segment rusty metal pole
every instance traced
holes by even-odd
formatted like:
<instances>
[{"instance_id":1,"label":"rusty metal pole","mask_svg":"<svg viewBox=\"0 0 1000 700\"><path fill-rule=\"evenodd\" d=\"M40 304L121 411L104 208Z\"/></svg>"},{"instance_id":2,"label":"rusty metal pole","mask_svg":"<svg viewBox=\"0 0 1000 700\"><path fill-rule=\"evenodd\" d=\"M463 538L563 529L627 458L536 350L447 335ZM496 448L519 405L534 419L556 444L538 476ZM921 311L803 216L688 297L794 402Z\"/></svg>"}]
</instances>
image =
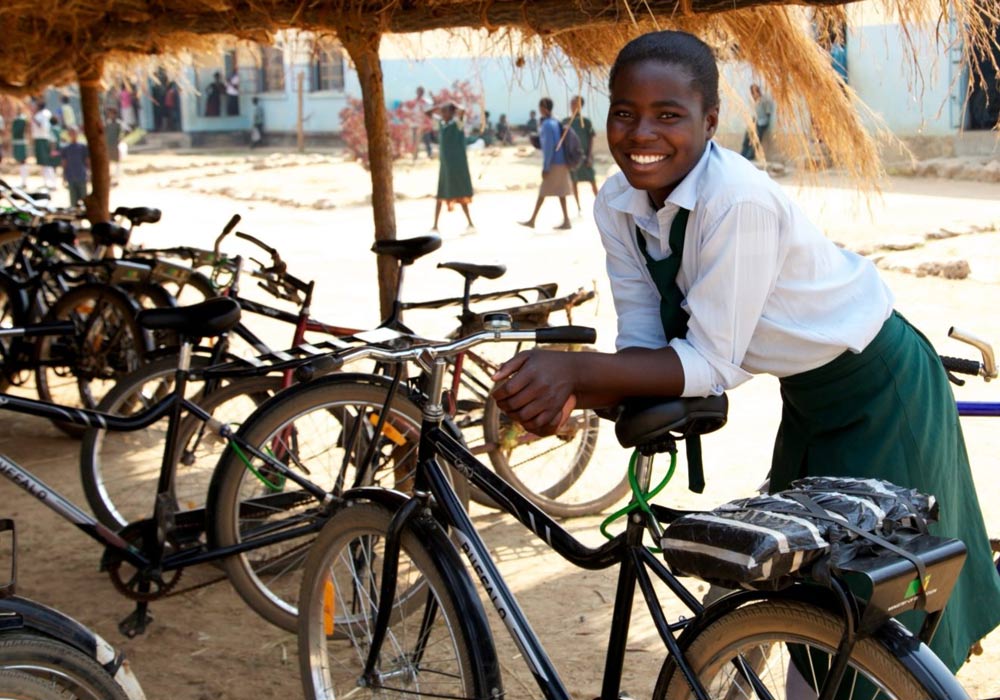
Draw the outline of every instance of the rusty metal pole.
<instances>
[{"instance_id":1,"label":"rusty metal pole","mask_svg":"<svg viewBox=\"0 0 1000 700\"><path fill-rule=\"evenodd\" d=\"M396 239L396 233L392 165L393 161L388 119L385 104L382 70L378 53L381 36L381 28L372 22L360 26L356 24L337 32L357 71L363 97L365 129L367 133L372 189L372 202L376 241ZM398 265L392 257L379 256L377 263L380 300L380 312L383 319L391 312L393 298L398 278Z\"/></svg>"},{"instance_id":2,"label":"rusty metal pole","mask_svg":"<svg viewBox=\"0 0 1000 700\"><path fill-rule=\"evenodd\" d=\"M101 103L101 78L103 70L103 57L92 57L87 63L78 67L77 72L82 108L83 128L89 151L91 178L91 193L84 199L88 218L92 224L110 219L110 192L111 182L109 157L107 151Z\"/></svg>"}]
</instances>

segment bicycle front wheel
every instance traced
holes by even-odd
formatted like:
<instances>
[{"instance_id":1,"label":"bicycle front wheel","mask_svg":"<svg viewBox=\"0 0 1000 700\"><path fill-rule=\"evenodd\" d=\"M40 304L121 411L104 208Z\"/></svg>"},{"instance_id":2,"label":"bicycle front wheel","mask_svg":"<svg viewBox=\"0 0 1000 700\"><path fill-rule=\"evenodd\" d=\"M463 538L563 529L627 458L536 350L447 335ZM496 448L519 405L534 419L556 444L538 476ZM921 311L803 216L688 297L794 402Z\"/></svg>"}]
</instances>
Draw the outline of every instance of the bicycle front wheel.
<instances>
[{"instance_id":1,"label":"bicycle front wheel","mask_svg":"<svg viewBox=\"0 0 1000 700\"><path fill-rule=\"evenodd\" d=\"M464 698L503 697L496 656L483 607L461 562L443 533L427 528L407 527L402 536L396 587L386 636L378 662L374 682L359 683L371 643L376 613L379 609L385 538L393 512L374 503L352 503L334 514L318 536L305 568L300 598L302 605L299 629L300 671L307 700L331 700L342 697L375 698L403 697Z\"/></svg>"},{"instance_id":2,"label":"bicycle front wheel","mask_svg":"<svg viewBox=\"0 0 1000 700\"><path fill-rule=\"evenodd\" d=\"M813 689L821 685L843 634L843 622L830 612L806 603L784 600L769 600L750 604L723 616L695 637L686 650L685 656L708 693L709 698L723 700L760 698L736 667L752 668L774 700L794 700L817 696ZM887 648L875 639L868 638L857 642L837 696L838 700L928 700L931 696ZM654 700L688 700L695 696L672 660L668 659L662 668L653 696Z\"/></svg>"},{"instance_id":3,"label":"bicycle front wheel","mask_svg":"<svg viewBox=\"0 0 1000 700\"><path fill-rule=\"evenodd\" d=\"M139 368L144 360L147 349L147 338L135 319L135 310L124 293L106 285L88 284L73 289L59 298L46 316L44 321L72 321L76 332L71 335L46 336L39 339L36 348L36 386L40 399L71 408L94 408L122 376ZM53 421L57 427L73 437L80 437L86 428L64 421Z\"/></svg>"},{"instance_id":4,"label":"bicycle front wheel","mask_svg":"<svg viewBox=\"0 0 1000 700\"><path fill-rule=\"evenodd\" d=\"M127 700L127 695L96 659L87 656L66 643L36 634L18 632L0 636L0 669L22 672L53 684L69 692L69 696L78 700Z\"/></svg>"},{"instance_id":5,"label":"bicycle front wheel","mask_svg":"<svg viewBox=\"0 0 1000 700\"><path fill-rule=\"evenodd\" d=\"M403 395L397 395L380 436L374 430L388 395L385 384L354 381L343 375L332 375L321 380L295 386L265 404L243 425L238 437L256 449L269 453L290 469L335 498L351 487L375 485L410 492L417 456L421 416L420 409ZM329 509L314 496L261 461L231 446L222 454L212 486L209 503L213 544L221 547L239 544L260 536L280 536L285 530L315 524L318 528ZM269 621L289 631L295 631L301 567L315 534L293 537L224 559L230 582L250 606ZM374 455L371 471L359 473L358 466L370 449Z\"/></svg>"}]
</instances>

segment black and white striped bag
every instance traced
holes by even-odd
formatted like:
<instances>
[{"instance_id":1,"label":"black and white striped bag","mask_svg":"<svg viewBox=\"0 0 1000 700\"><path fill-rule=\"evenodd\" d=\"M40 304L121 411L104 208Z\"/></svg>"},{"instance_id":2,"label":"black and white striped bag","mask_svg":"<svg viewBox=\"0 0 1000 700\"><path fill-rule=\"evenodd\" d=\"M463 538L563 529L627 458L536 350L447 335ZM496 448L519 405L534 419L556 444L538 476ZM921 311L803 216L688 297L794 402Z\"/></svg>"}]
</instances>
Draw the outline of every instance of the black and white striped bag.
<instances>
[{"instance_id":1,"label":"black and white striped bag","mask_svg":"<svg viewBox=\"0 0 1000 700\"><path fill-rule=\"evenodd\" d=\"M823 557L836 545L841 557L852 544L865 545L861 531L886 538L899 528L926 532L926 523L936 521L937 507L934 497L881 480L823 477L808 477L794 482L788 490L727 503L709 512L688 514L672 522L666 529L660 543L665 558L674 571L693 576L727 588L776 589L788 584L796 574Z\"/></svg>"}]
</instances>

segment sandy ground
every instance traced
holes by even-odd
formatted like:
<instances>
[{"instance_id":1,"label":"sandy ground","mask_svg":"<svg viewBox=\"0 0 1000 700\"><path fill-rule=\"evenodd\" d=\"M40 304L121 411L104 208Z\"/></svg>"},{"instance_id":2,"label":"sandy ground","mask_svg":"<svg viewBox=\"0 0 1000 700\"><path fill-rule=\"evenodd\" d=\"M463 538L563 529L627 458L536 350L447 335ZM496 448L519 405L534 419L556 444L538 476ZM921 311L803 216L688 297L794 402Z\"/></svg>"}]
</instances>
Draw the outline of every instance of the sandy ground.
<instances>
[{"instance_id":1,"label":"sandy ground","mask_svg":"<svg viewBox=\"0 0 1000 700\"><path fill-rule=\"evenodd\" d=\"M311 155L227 153L132 156L111 205L148 205L163 208L163 222L137 230L136 239L151 245L186 243L208 246L232 213L244 215L240 228L278 246L293 273L318 282L314 315L349 325L372 326L377 319L374 257L368 252L374 231L366 198L370 190L367 173L335 153ZM295 639L257 618L223 582L153 604L156 620L145 636L129 641L117 632L116 623L132 609L97 570L100 548L6 482L0 485L0 515L17 519L19 531L19 591L75 616L126 650L150 698L193 699L300 696ZM783 181L832 239L855 249L891 243L906 250L890 254L903 262L966 258L973 268L970 279L956 281L885 272L901 311L922 328L945 354L963 354L964 348L944 338L949 325L959 325L1000 340L1000 317L996 313L1000 275L1000 186L956 181L895 179L887 183L882 198L861 198L846 181L831 177L807 187ZM588 214L575 217L572 231L553 231L560 219L555 201L545 203L535 232L515 225L530 214L539 178L539 157L525 150L472 153L477 232L467 236L461 213L442 214L443 249L416 264L407 277L405 298L419 299L461 292L457 276L433 266L447 260L507 263L508 275L480 289L557 281L563 291L596 284L601 300L575 320L597 326L602 349L613 345L614 317L595 228ZM615 579L606 572L579 572L546 550L511 519L477 509L477 522L575 698L597 696ZM660 498L663 503L706 507L750 493L765 476L779 411L775 381L760 377L732 393L729 426L704 440L708 487L701 497L686 493L681 477ZM40 420L6 413L0 426L0 449L83 505L77 474L77 445ZM432 221L436 165L422 158L417 163L401 162L395 174L399 237L426 234ZM985 418L964 423L977 482L991 533L1000 535L1000 507L995 480L1000 434ZM658 638L642 614L638 614L629 645L624 685L637 697L648 697L663 657ZM1000 631L985 640L986 653L966 666L959 676L974 698L1000 697ZM541 697L503 629L495 628L509 698ZM623 469L627 456L605 429L595 461L605 469ZM413 326L430 334L450 326L448 313L410 317ZM597 517L567 523L586 542L598 542ZM994 388L973 382L957 392L964 398L996 398ZM215 580L215 569L186 571L182 586ZM924 243L925 236L945 230L962 235ZM668 595L663 595L669 614L682 613ZM585 213L593 200L590 192L582 194Z\"/></svg>"}]
</instances>

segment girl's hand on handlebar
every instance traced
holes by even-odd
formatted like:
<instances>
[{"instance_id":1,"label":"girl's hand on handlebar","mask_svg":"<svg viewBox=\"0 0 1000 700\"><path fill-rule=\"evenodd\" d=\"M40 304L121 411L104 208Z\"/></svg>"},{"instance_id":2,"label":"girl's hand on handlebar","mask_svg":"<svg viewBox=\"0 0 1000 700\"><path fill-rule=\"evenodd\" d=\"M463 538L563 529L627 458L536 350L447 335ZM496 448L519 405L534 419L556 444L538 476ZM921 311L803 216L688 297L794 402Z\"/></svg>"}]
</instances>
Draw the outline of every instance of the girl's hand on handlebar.
<instances>
[{"instance_id":1,"label":"girl's hand on handlebar","mask_svg":"<svg viewBox=\"0 0 1000 700\"><path fill-rule=\"evenodd\" d=\"M575 388L573 353L533 349L519 353L500 367L493 377L497 384L492 393L499 407L511 418L533 433L540 435L553 435L568 419L577 402Z\"/></svg>"}]
</instances>

